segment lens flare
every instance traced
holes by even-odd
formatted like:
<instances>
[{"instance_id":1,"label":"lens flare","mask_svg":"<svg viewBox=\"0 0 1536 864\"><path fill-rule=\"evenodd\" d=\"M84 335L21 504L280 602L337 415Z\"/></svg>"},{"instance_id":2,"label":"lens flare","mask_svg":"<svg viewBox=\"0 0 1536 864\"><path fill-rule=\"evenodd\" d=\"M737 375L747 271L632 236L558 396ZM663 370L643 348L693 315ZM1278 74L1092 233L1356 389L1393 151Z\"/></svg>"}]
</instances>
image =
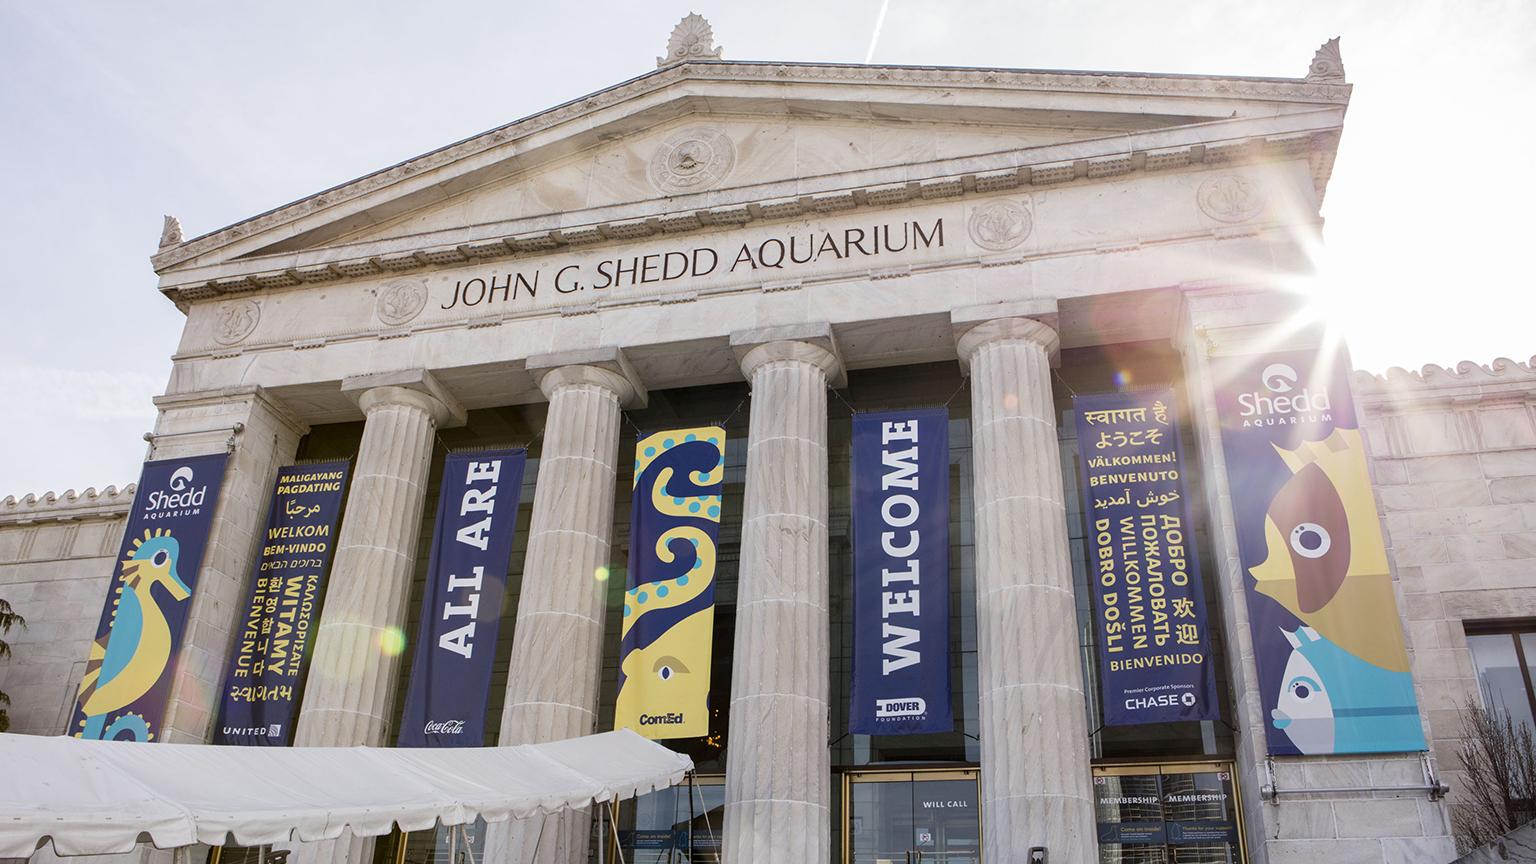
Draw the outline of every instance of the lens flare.
<instances>
[{"instance_id":1,"label":"lens flare","mask_svg":"<svg viewBox=\"0 0 1536 864\"><path fill-rule=\"evenodd\" d=\"M609 567L604 566L598 566L594 572L594 577L597 581L604 582L608 580L610 573Z\"/></svg>"},{"instance_id":2,"label":"lens flare","mask_svg":"<svg viewBox=\"0 0 1536 864\"><path fill-rule=\"evenodd\" d=\"M402 629L395 627L389 627L382 632L379 639L381 652L389 656L397 656L403 652L406 644L406 639Z\"/></svg>"},{"instance_id":3,"label":"lens flare","mask_svg":"<svg viewBox=\"0 0 1536 864\"><path fill-rule=\"evenodd\" d=\"M1117 389L1123 390L1130 386L1132 379L1131 371L1124 369L1115 371L1113 381Z\"/></svg>"}]
</instances>

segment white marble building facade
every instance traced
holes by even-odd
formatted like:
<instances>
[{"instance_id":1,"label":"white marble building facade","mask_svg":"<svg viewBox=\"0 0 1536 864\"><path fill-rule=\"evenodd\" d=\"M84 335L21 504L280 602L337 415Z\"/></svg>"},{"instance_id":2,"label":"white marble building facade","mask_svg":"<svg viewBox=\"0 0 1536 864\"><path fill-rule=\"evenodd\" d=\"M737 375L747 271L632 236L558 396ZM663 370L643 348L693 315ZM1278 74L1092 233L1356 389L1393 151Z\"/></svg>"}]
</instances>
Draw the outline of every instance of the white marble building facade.
<instances>
[{"instance_id":1,"label":"white marble building facade","mask_svg":"<svg viewBox=\"0 0 1536 864\"><path fill-rule=\"evenodd\" d=\"M1250 346L1316 348L1319 329L1298 325L1299 296L1350 94L1335 46L1324 46L1304 77L1281 79L729 61L685 21L656 71L202 236L186 239L171 219L153 262L162 292L187 318L150 446L154 458L229 450L233 453L179 663L166 740L207 742L275 468L309 453L327 428L354 429L354 479L314 650L296 744L388 746L394 739L402 656L377 650L383 633L409 630L432 467L448 437L502 411L522 412L539 444L499 716L489 719L503 745L550 740L601 730L611 590L596 574L616 560L615 503L633 414L677 394L731 386L748 392L723 812L724 861L843 861L849 828L835 738L835 507L829 419L851 382L935 368L961 382L968 413L975 674L971 774L979 778L980 857L1001 864L1044 846L1052 862L1096 861L1094 769L1115 763L1089 733L1073 546L1058 404L1074 360L1137 345L1174 367L1189 408L1187 446L1201 469L1214 617L1224 634L1230 729L1202 752L1164 754L1229 763L1241 795L1246 861L1444 862L1454 858L1445 801L1399 788L1455 776L1456 706L1478 690L1462 622L1531 616L1536 597L1536 377L1527 366L1358 381L1431 753L1421 757L1267 759L1208 360ZM7 500L0 510L0 593L32 622L0 669L16 732L62 732L130 496L112 491L72 498ZM572 863L594 855L585 816L491 832L490 859ZM305 860L368 862L381 844L347 840L302 852Z\"/></svg>"}]
</instances>

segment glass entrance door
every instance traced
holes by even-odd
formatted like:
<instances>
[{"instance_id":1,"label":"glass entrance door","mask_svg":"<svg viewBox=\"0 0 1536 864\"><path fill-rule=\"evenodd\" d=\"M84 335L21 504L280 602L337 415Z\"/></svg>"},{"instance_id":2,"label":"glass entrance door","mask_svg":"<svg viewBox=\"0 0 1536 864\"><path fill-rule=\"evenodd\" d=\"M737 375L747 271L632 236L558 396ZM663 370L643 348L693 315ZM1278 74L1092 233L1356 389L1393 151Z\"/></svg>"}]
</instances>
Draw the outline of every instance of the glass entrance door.
<instances>
[{"instance_id":1,"label":"glass entrance door","mask_svg":"<svg viewBox=\"0 0 1536 864\"><path fill-rule=\"evenodd\" d=\"M848 864L980 864L979 776L975 770L952 771L878 772L845 775L845 799L844 861Z\"/></svg>"}]
</instances>

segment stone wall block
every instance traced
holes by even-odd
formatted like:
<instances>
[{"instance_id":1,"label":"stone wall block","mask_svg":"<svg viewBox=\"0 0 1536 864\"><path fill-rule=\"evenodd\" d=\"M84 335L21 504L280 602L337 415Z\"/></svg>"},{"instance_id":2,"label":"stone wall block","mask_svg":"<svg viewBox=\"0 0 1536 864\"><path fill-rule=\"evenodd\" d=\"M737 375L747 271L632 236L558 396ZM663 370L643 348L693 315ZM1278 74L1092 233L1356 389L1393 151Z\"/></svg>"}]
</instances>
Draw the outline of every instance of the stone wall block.
<instances>
[{"instance_id":1,"label":"stone wall block","mask_svg":"<svg viewBox=\"0 0 1536 864\"><path fill-rule=\"evenodd\" d=\"M1536 477L1536 449L1519 449L1502 451L1484 452L1478 456L1483 476L1490 478L1525 477Z\"/></svg>"},{"instance_id":2,"label":"stone wall block","mask_svg":"<svg viewBox=\"0 0 1536 864\"><path fill-rule=\"evenodd\" d=\"M1412 798L1393 798L1369 800L1341 800L1334 803L1339 838L1368 837L1421 837L1423 831L1417 799Z\"/></svg>"},{"instance_id":3,"label":"stone wall block","mask_svg":"<svg viewBox=\"0 0 1536 864\"><path fill-rule=\"evenodd\" d=\"M1482 479L1484 475L1477 454L1455 454L1449 455L1420 457L1398 460L1397 464L1401 464L1407 469L1410 480L1415 485L1439 481L1475 479Z\"/></svg>"},{"instance_id":4,"label":"stone wall block","mask_svg":"<svg viewBox=\"0 0 1536 864\"><path fill-rule=\"evenodd\" d=\"M1491 480L1489 485L1493 503L1499 504L1536 502L1536 476L1520 476L1516 477L1508 477Z\"/></svg>"}]
</instances>

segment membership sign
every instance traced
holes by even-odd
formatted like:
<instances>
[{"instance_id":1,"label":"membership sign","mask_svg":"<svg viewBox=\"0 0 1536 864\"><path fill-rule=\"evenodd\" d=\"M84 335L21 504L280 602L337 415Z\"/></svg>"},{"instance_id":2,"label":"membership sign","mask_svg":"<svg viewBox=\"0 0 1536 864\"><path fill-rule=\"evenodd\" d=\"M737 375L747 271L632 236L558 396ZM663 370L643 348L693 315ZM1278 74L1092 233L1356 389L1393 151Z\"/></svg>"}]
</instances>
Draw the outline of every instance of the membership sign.
<instances>
[{"instance_id":1,"label":"membership sign","mask_svg":"<svg viewBox=\"0 0 1536 864\"><path fill-rule=\"evenodd\" d=\"M226 678L213 743L230 745L283 746L289 743L304 669L323 592L323 582L332 557L348 472L348 461L340 461L285 467L278 472L246 603L245 614Z\"/></svg>"},{"instance_id":2,"label":"membership sign","mask_svg":"<svg viewBox=\"0 0 1536 864\"><path fill-rule=\"evenodd\" d=\"M853 418L852 459L852 527L854 551L854 653L849 732L857 734L895 735L953 731L954 721L950 699L949 620L949 458L947 410L941 408L859 414Z\"/></svg>"},{"instance_id":3,"label":"membership sign","mask_svg":"<svg viewBox=\"0 0 1536 864\"><path fill-rule=\"evenodd\" d=\"M1260 679L1269 753L1279 755L1423 751L1425 742L1362 436L1349 385L1349 359L1342 350L1323 355L1316 352L1283 352L1212 359L1217 403L1255 655Z\"/></svg>"},{"instance_id":4,"label":"membership sign","mask_svg":"<svg viewBox=\"0 0 1536 864\"><path fill-rule=\"evenodd\" d=\"M1183 456L1170 389L1074 396L1087 532L1090 581L1094 588L1100 680L1105 726L1217 719L1219 715L1203 591L1183 479Z\"/></svg>"}]
</instances>

